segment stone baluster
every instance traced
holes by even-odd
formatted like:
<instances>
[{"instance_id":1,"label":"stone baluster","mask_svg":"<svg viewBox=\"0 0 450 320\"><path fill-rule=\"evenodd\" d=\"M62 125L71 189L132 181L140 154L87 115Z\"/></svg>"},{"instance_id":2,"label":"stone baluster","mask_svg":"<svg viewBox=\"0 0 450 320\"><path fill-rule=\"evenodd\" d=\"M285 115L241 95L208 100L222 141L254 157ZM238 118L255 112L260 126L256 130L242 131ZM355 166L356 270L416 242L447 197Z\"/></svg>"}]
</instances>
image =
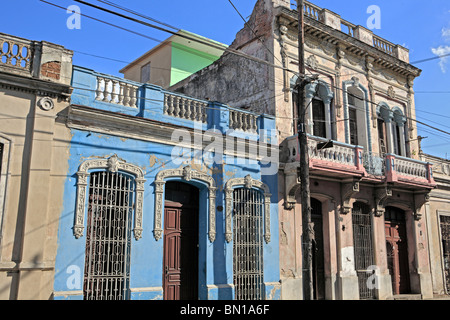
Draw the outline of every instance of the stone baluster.
<instances>
[{"instance_id":1,"label":"stone baluster","mask_svg":"<svg viewBox=\"0 0 450 320\"><path fill-rule=\"evenodd\" d=\"M111 91L111 98L110 102L113 103L117 103L119 102L115 100L119 97L116 91L116 89L118 83L120 88L120 83L116 80L111 80L112 84Z\"/></svg>"},{"instance_id":2,"label":"stone baluster","mask_svg":"<svg viewBox=\"0 0 450 320\"><path fill-rule=\"evenodd\" d=\"M124 106L128 106L130 103L130 86L129 88L128 84L124 83L123 86L124 93L123 104Z\"/></svg>"},{"instance_id":3,"label":"stone baluster","mask_svg":"<svg viewBox=\"0 0 450 320\"><path fill-rule=\"evenodd\" d=\"M133 86L130 85L130 102L129 106L135 108L137 104L137 87Z\"/></svg>"},{"instance_id":4,"label":"stone baluster","mask_svg":"<svg viewBox=\"0 0 450 320\"><path fill-rule=\"evenodd\" d=\"M101 88L102 84L104 80L102 78L98 77L97 78L97 83L96 96L95 100L101 100L100 97L102 95L103 91Z\"/></svg>"},{"instance_id":5,"label":"stone baluster","mask_svg":"<svg viewBox=\"0 0 450 320\"><path fill-rule=\"evenodd\" d=\"M104 78L104 84L103 97L103 101L106 102L110 102L109 97L110 96L109 93L109 84L111 80L109 79Z\"/></svg>"},{"instance_id":6,"label":"stone baluster","mask_svg":"<svg viewBox=\"0 0 450 320\"><path fill-rule=\"evenodd\" d=\"M119 83L119 87L118 100L118 104L123 105L124 103L124 87L122 83Z\"/></svg>"}]
</instances>

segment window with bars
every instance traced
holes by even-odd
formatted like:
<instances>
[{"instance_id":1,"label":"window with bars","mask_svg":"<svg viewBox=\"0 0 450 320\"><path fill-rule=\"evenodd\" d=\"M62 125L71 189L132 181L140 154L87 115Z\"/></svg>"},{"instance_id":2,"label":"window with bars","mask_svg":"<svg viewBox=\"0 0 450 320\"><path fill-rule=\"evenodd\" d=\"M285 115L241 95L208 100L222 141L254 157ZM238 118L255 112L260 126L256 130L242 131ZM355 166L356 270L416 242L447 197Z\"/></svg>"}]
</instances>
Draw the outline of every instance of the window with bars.
<instances>
[{"instance_id":1,"label":"window with bars","mask_svg":"<svg viewBox=\"0 0 450 320\"><path fill-rule=\"evenodd\" d=\"M450 216L442 215L440 217L442 248L444 263L444 267L445 283L447 294L450 294Z\"/></svg>"},{"instance_id":2,"label":"window with bars","mask_svg":"<svg viewBox=\"0 0 450 320\"><path fill-rule=\"evenodd\" d=\"M2 175L1 177L2 170L3 154L4 145L1 142L0 145L0 182L2 179Z\"/></svg>"},{"instance_id":3,"label":"window with bars","mask_svg":"<svg viewBox=\"0 0 450 320\"><path fill-rule=\"evenodd\" d=\"M374 265L372 234L372 227L370 211L371 211L370 206L360 202L356 202L353 206L352 213L352 219L354 243L355 268L357 273L359 286L360 300L375 299L375 293L374 286L368 286L368 278L372 276L372 272L368 272L368 269Z\"/></svg>"},{"instance_id":4,"label":"window with bars","mask_svg":"<svg viewBox=\"0 0 450 320\"><path fill-rule=\"evenodd\" d=\"M260 300L264 299L263 281L263 221L264 199L262 193L254 189L238 188L233 191L233 279L235 287L235 300Z\"/></svg>"},{"instance_id":5,"label":"window with bars","mask_svg":"<svg viewBox=\"0 0 450 320\"><path fill-rule=\"evenodd\" d=\"M86 242L84 282L83 294L85 300L123 300L128 299L131 238L131 225L135 187L135 180L129 176L119 172L114 173L101 171L90 173Z\"/></svg>"}]
</instances>

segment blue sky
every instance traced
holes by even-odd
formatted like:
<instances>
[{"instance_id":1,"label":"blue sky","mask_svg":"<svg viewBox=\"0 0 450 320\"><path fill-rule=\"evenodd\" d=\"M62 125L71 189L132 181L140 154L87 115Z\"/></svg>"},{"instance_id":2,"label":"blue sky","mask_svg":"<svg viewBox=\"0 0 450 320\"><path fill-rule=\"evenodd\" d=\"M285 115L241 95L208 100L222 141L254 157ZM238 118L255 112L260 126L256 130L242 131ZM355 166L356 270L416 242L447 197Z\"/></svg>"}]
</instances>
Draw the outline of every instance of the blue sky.
<instances>
[{"instance_id":1,"label":"blue sky","mask_svg":"<svg viewBox=\"0 0 450 320\"><path fill-rule=\"evenodd\" d=\"M0 12L1 32L37 41L43 40L63 45L67 48L75 51L74 64L94 69L97 71L120 76L118 70L159 43L156 41L118 29L84 17L81 18L81 29L67 29L67 20L70 15L63 10L37 0L16 0L14 1L2 1L2 8ZM371 13L367 13L367 8L372 5L378 5L381 13L381 28L372 31L378 35L394 43L402 45L409 49L411 62L417 61L433 57L437 54L450 54L450 0L431 0L426 2L417 0L345 0L341 1L329 0L312 0L314 4L340 14L342 18L356 24L366 26ZM243 21L227 0L195 0L189 1L173 0L169 1L153 0L110 0L115 3L134 10L175 27L193 32L226 44L231 44L236 34L243 26ZM413 64L423 70L421 75L415 82L417 119L445 131L450 132L450 58ZM65 8L74 4L81 8L81 13L119 25L162 41L171 35L96 10L70 0L46 0ZM450 135L419 125L419 134L428 138L423 140L422 145L424 152L450 159ZM256 0L233 0L234 4L245 18L250 15ZM108 60L86 55L86 53L117 60ZM107 6L98 1L89 0L93 4Z\"/></svg>"}]
</instances>

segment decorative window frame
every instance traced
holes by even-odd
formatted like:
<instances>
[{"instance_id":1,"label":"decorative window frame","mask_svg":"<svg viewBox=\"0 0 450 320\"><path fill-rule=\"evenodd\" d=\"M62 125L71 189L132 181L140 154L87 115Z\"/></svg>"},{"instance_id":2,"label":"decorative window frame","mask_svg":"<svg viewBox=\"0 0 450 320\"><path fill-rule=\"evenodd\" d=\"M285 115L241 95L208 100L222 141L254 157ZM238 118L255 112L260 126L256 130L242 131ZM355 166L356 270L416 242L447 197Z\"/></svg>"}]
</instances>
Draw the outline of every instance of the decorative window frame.
<instances>
[{"instance_id":1,"label":"decorative window frame","mask_svg":"<svg viewBox=\"0 0 450 320\"><path fill-rule=\"evenodd\" d=\"M364 100L365 123L366 123L365 131L366 135L368 150L367 150L370 154L372 151L372 144L371 121L371 117L370 98L369 91L359 82L359 78L353 77L352 79L347 81L343 81L343 95L344 115L344 119L349 119L349 104L347 96L349 87L355 87L363 92ZM350 144L350 125L349 120L344 122L345 132L345 143Z\"/></svg>"},{"instance_id":2,"label":"decorative window frame","mask_svg":"<svg viewBox=\"0 0 450 320\"><path fill-rule=\"evenodd\" d=\"M216 236L216 193L217 190L215 181L213 177L200 171L193 169L189 166L177 169L169 169L160 171L156 176L155 181L155 206L154 231L153 231L155 240L158 241L162 238L163 229L162 228L162 219L164 208L164 188L167 178L180 178L185 181L188 182L192 180L196 180L207 184L209 193L209 239L212 244L215 240Z\"/></svg>"},{"instance_id":3,"label":"decorative window frame","mask_svg":"<svg viewBox=\"0 0 450 320\"><path fill-rule=\"evenodd\" d=\"M80 166L77 175L78 179L77 184L77 195L74 226L74 235L77 239L83 236L85 220L86 196L87 194L89 171L93 169L105 169L113 173L121 171L131 174L135 176L136 189L135 202L135 215L133 232L136 240L138 240L142 237L143 225L142 223L143 215L144 184L146 180L144 178L144 171L139 167L135 165L127 163L115 154L109 158L99 159L93 159L84 161Z\"/></svg>"},{"instance_id":4,"label":"decorative window frame","mask_svg":"<svg viewBox=\"0 0 450 320\"><path fill-rule=\"evenodd\" d=\"M267 245L271 241L270 223L270 199L271 195L269 187L264 183L258 180L253 179L249 174L244 178L233 178L227 181L225 188L225 203L226 207L225 228L225 238L228 243L232 241L232 219L233 201L233 189L238 186L242 186L249 189L253 188L257 188L263 191L264 195L264 238Z\"/></svg>"},{"instance_id":5,"label":"decorative window frame","mask_svg":"<svg viewBox=\"0 0 450 320\"><path fill-rule=\"evenodd\" d=\"M0 244L3 237L3 225L4 215L6 211L6 205L7 193L8 181L11 175L11 170L10 166L12 154L13 140L7 136L0 133L0 142L3 146L2 156L0 159L1 164L0 169L1 167L0 178ZM1 245L0 247L0 258L1 256Z\"/></svg>"}]
</instances>

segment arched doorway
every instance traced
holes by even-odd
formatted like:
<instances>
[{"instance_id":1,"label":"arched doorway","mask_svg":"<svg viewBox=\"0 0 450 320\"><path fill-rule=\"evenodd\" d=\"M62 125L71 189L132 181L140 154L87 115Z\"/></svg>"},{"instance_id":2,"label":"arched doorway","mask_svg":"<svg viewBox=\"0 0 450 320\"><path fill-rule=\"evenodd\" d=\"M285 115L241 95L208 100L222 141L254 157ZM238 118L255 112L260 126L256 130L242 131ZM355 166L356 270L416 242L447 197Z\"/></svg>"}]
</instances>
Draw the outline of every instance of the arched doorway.
<instances>
[{"instance_id":1,"label":"arched doorway","mask_svg":"<svg viewBox=\"0 0 450 320\"><path fill-rule=\"evenodd\" d=\"M195 187L186 183L175 181L168 181L165 186L164 227L163 287L165 300L194 300L198 299L198 255L199 233L199 190Z\"/></svg>"},{"instance_id":2,"label":"arched doorway","mask_svg":"<svg viewBox=\"0 0 450 320\"><path fill-rule=\"evenodd\" d=\"M321 300L325 299L325 276L324 255L323 232L322 204L320 201L314 198L311 198L311 221L314 226L313 257L313 287L314 291L313 298L316 300Z\"/></svg>"},{"instance_id":3,"label":"arched doorway","mask_svg":"<svg viewBox=\"0 0 450 320\"><path fill-rule=\"evenodd\" d=\"M408 254L406 229L405 212L399 208L393 207L386 207L385 212L385 225L386 239L387 259L388 267L391 277L394 295L410 293L410 285L408 261Z\"/></svg>"}]
</instances>

